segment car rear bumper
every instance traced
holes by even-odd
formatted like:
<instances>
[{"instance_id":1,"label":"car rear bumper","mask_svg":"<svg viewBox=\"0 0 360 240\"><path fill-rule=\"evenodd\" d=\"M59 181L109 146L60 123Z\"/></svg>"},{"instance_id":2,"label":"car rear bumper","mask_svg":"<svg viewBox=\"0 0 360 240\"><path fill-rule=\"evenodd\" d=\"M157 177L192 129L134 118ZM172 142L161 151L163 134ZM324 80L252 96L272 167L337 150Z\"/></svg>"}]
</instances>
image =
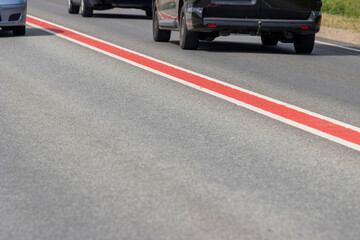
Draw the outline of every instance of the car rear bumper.
<instances>
[{"instance_id":1,"label":"car rear bumper","mask_svg":"<svg viewBox=\"0 0 360 240\"><path fill-rule=\"evenodd\" d=\"M129 8L142 8L151 9L152 4L152 0L102 0L104 1L98 0L89 0L88 5L95 8L96 9L106 9L114 7Z\"/></svg>"},{"instance_id":2,"label":"car rear bumper","mask_svg":"<svg viewBox=\"0 0 360 240\"><path fill-rule=\"evenodd\" d=\"M320 30L321 22L321 11L315 11L311 12L310 17L306 20L285 20L263 19L251 19L219 18L201 17L201 12L197 9L190 9L187 13L187 25L189 30L204 32L225 31L240 32L255 32L259 33L264 32L283 32L287 31L299 34L304 34L315 33Z\"/></svg>"},{"instance_id":3,"label":"car rear bumper","mask_svg":"<svg viewBox=\"0 0 360 240\"><path fill-rule=\"evenodd\" d=\"M25 26L26 22L26 13L27 7L26 3L21 3L19 4L12 4L0 5L0 27Z\"/></svg>"}]
</instances>

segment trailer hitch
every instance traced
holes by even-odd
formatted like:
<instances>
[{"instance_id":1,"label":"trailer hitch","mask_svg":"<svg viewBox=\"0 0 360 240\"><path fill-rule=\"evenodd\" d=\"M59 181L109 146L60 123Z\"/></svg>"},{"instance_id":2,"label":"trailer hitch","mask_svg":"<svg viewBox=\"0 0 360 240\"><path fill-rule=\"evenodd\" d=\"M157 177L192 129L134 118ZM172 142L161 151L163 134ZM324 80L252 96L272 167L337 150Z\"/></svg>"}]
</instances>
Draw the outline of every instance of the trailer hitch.
<instances>
[{"instance_id":1,"label":"trailer hitch","mask_svg":"<svg viewBox=\"0 0 360 240\"><path fill-rule=\"evenodd\" d=\"M260 36L261 34L261 26L262 22L260 21L258 21L258 29L256 35L256 36Z\"/></svg>"}]
</instances>

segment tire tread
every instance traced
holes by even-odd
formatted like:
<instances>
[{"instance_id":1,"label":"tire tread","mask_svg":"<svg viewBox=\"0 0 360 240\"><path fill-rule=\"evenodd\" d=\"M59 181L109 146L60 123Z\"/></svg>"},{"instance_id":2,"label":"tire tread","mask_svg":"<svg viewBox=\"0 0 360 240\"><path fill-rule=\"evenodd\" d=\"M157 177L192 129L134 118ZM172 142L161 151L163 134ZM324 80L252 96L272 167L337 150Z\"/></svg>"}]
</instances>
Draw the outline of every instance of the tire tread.
<instances>
[{"instance_id":1,"label":"tire tread","mask_svg":"<svg viewBox=\"0 0 360 240\"><path fill-rule=\"evenodd\" d=\"M294 46L296 53L303 54L309 54L313 51L315 40L315 34L309 34L305 35L295 35L294 40Z\"/></svg>"},{"instance_id":2,"label":"tire tread","mask_svg":"<svg viewBox=\"0 0 360 240\"><path fill-rule=\"evenodd\" d=\"M180 33L180 46L182 49L189 50L194 50L198 48L199 42L199 36L197 32L190 31L187 29L185 15L185 6L184 4L181 11L180 26L180 31L184 26L184 30L183 34Z\"/></svg>"},{"instance_id":3,"label":"tire tread","mask_svg":"<svg viewBox=\"0 0 360 240\"><path fill-rule=\"evenodd\" d=\"M153 40L156 42L169 42L171 35L171 31L166 30L162 30L159 28L158 15L156 8L153 13Z\"/></svg>"}]
</instances>

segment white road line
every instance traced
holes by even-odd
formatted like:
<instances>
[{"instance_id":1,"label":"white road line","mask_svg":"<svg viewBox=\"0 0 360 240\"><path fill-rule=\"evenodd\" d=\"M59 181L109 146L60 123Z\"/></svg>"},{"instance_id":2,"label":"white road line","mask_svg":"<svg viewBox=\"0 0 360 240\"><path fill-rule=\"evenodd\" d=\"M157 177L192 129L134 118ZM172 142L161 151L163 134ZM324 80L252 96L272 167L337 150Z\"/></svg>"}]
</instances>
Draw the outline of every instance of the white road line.
<instances>
[{"instance_id":1,"label":"white road line","mask_svg":"<svg viewBox=\"0 0 360 240\"><path fill-rule=\"evenodd\" d=\"M43 30L83 46L104 54L154 73L204 92L236 104L269 117L314 134L348 147L360 151L360 145L356 144L305 125L272 113L238 100L191 83L168 74L145 66L125 58L89 45L87 43L79 41L47 29L43 28L31 23L28 23L29 25ZM297 111L332 123L352 130L360 133L360 128L326 117L321 115L269 97L250 91L204 75L182 68L160 60L150 57L108 42L102 40L53 23L31 16L29 16L37 20L80 35L99 42L143 57L155 62L161 63L165 65L193 75L199 77L204 78L208 80L240 91L257 97L286 107Z\"/></svg>"},{"instance_id":2,"label":"white road line","mask_svg":"<svg viewBox=\"0 0 360 240\"><path fill-rule=\"evenodd\" d=\"M325 42L316 40L316 44L317 43L324 45L331 46L331 47L335 47L351 51L359 52L360 54L360 49L357 49L349 47L342 46L335 44Z\"/></svg>"}]
</instances>

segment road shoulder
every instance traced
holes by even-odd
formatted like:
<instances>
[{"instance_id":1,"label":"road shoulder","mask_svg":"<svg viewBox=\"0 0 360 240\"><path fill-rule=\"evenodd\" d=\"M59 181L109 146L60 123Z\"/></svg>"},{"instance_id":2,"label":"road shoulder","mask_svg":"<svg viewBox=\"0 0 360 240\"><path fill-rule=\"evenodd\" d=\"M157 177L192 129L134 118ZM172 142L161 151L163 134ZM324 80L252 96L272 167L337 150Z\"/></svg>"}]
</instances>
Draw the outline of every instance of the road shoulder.
<instances>
[{"instance_id":1,"label":"road shoulder","mask_svg":"<svg viewBox=\"0 0 360 240\"><path fill-rule=\"evenodd\" d=\"M317 37L326 39L333 40L341 42L348 43L360 46L360 33L350 30L333 28L324 26L322 26L320 31L317 35Z\"/></svg>"}]
</instances>

